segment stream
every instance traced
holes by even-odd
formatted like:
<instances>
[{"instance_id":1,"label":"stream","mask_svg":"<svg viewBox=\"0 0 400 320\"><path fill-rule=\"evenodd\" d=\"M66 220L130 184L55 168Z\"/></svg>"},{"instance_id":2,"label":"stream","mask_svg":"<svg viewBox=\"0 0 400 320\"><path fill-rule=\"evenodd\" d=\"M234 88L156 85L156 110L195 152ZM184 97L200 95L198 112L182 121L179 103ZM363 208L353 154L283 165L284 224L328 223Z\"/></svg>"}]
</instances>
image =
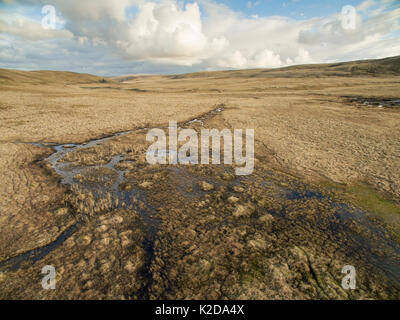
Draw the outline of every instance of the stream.
<instances>
[{"instance_id":1,"label":"stream","mask_svg":"<svg viewBox=\"0 0 400 320\"><path fill-rule=\"evenodd\" d=\"M120 186L124 179L125 171L115 167L119 162L124 161L126 155L120 154L113 156L109 162L103 165L90 165L72 166L72 164L64 159L68 154L79 150L94 147L114 138L124 136L133 132L145 131L147 128L136 129L118 132L106 137L95 139L82 143L70 143L60 144L31 142L27 143L42 148L53 148L54 152L47 158L43 160L50 163L52 168L61 178L60 183L71 187L77 186L82 190L92 192L95 201L104 198L111 193L113 203L116 204L115 208L130 207L138 211L147 226L146 237L143 244L148 258L145 264L149 267L153 254L153 249L154 243L158 229L159 221L153 215L154 209L145 202L145 192L138 188L132 188L132 190L121 190ZM13 271L18 270L23 262L29 261L33 264L43 258L57 248L76 231L82 221L78 221L67 229L52 242L44 246L33 249L0 262L0 270ZM101 169L106 169L115 174L105 177L112 181L111 185L101 182L86 184L74 179L77 175L84 175L90 170L98 170ZM223 111L224 105L220 105L212 110L180 124L184 126L195 123L199 123L203 125L205 120ZM144 209L139 207L132 199L142 201L147 206ZM161 127L164 129L168 127Z\"/></svg>"},{"instance_id":2,"label":"stream","mask_svg":"<svg viewBox=\"0 0 400 320\"><path fill-rule=\"evenodd\" d=\"M113 156L108 163L101 165L88 165L74 166L64 159L69 153L99 145L113 138L123 136L133 132L144 131L148 128L142 128L115 133L107 137L92 140L80 144L68 143L64 144L38 143L31 143L38 147L53 148L54 152L46 160L61 178L60 183L71 187L76 186L83 190L92 192L95 200L102 199L111 193L112 201L116 204L114 208L132 207L140 214L146 225L146 236L143 243L146 253L146 258L144 272L146 277L151 278L149 269L154 255L154 245L160 221L154 215L155 209L147 203L145 191L135 187L129 190L125 190L119 186L124 182L126 170L119 169L118 163L125 160L126 155L120 154ZM327 231L336 234L340 232L349 232L344 225L347 220L355 221L372 234L383 240L378 243L360 237L350 251L357 252L358 246L369 248L371 262L387 273L388 280L397 286L400 282L400 266L398 258L400 254L400 248L399 244L385 238L381 227L375 225L367 218L367 214L359 210L354 210L345 204L332 202L331 206L338 209L334 217L342 223L332 221L327 227ZM34 249L0 262L0 270L15 271L19 269L22 263L28 261L34 264L57 248L78 229L81 221L79 221L67 229L54 241L42 247ZM314 198L320 201L327 197L322 194L314 191L300 192L288 189L282 189L282 195L276 195L289 200L297 200ZM89 170L104 170L113 173L104 177L111 183L104 183L103 181L87 184L81 182L73 177L87 174ZM187 121L179 125L184 126L196 123L202 126L206 120L218 113L223 111L223 107L219 107L196 118ZM186 187L186 183L191 184L190 177L186 176L181 170L172 166L170 170L175 176ZM373 252L383 246L390 249L394 256L383 258ZM132 199L140 200L146 206L140 208ZM268 183L272 183L266 178L263 183L268 189ZM143 297L146 297L146 292L143 292ZM251 179L251 177L246 177L242 179Z\"/></svg>"}]
</instances>

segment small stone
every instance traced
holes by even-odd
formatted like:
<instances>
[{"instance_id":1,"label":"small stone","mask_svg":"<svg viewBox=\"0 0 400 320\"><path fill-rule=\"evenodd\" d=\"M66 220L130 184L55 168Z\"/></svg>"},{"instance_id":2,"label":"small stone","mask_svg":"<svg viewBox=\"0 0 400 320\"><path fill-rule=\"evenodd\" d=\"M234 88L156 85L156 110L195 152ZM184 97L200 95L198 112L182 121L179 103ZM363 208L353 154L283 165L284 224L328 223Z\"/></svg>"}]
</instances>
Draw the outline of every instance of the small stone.
<instances>
[{"instance_id":1,"label":"small stone","mask_svg":"<svg viewBox=\"0 0 400 320\"><path fill-rule=\"evenodd\" d=\"M239 186L234 186L233 188L235 192L241 193L245 191L244 188L243 188Z\"/></svg>"},{"instance_id":2,"label":"small stone","mask_svg":"<svg viewBox=\"0 0 400 320\"><path fill-rule=\"evenodd\" d=\"M137 262L138 261L128 261L124 268L126 270L130 273L131 273L135 272L138 268L139 266Z\"/></svg>"},{"instance_id":3,"label":"small stone","mask_svg":"<svg viewBox=\"0 0 400 320\"><path fill-rule=\"evenodd\" d=\"M145 181L139 184L139 186L140 188L145 189L150 189L152 187L152 183L148 181Z\"/></svg>"},{"instance_id":4,"label":"small stone","mask_svg":"<svg viewBox=\"0 0 400 320\"><path fill-rule=\"evenodd\" d=\"M112 264L108 262L104 262L101 266L100 268L101 272L105 273L109 271L110 270L112 265L110 265Z\"/></svg>"},{"instance_id":5,"label":"small stone","mask_svg":"<svg viewBox=\"0 0 400 320\"><path fill-rule=\"evenodd\" d=\"M102 225L95 230L99 232L104 232L108 230L108 226L104 225Z\"/></svg>"},{"instance_id":6,"label":"small stone","mask_svg":"<svg viewBox=\"0 0 400 320\"><path fill-rule=\"evenodd\" d=\"M123 217L116 215L118 216L113 217L111 220L112 223L119 224L123 222L124 221Z\"/></svg>"},{"instance_id":7,"label":"small stone","mask_svg":"<svg viewBox=\"0 0 400 320\"><path fill-rule=\"evenodd\" d=\"M104 237L101 241L101 242L104 246L108 246L110 244L111 240L111 238L109 237Z\"/></svg>"},{"instance_id":8,"label":"small stone","mask_svg":"<svg viewBox=\"0 0 400 320\"><path fill-rule=\"evenodd\" d=\"M121 245L122 247L126 247L130 245L132 242L130 239L124 239L123 241L122 239Z\"/></svg>"},{"instance_id":9,"label":"small stone","mask_svg":"<svg viewBox=\"0 0 400 320\"><path fill-rule=\"evenodd\" d=\"M81 243L84 245L88 245L90 244L92 240L90 236L86 235L84 236L82 236L81 239Z\"/></svg>"},{"instance_id":10,"label":"small stone","mask_svg":"<svg viewBox=\"0 0 400 320\"><path fill-rule=\"evenodd\" d=\"M266 242L262 239L253 239L255 240L250 240L248 244L249 244L249 246L255 249L265 249L266 247Z\"/></svg>"},{"instance_id":11,"label":"small stone","mask_svg":"<svg viewBox=\"0 0 400 320\"><path fill-rule=\"evenodd\" d=\"M64 207L65 208L60 208L54 213L59 216L60 216L64 215L68 213L68 208Z\"/></svg>"},{"instance_id":12,"label":"small stone","mask_svg":"<svg viewBox=\"0 0 400 320\"><path fill-rule=\"evenodd\" d=\"M208 260L204 259L201 259L200 262L200 266L201 264L202 271L207 272L211 269L211 264Z\"/></svg>"},{"instance_id":13,"label":"small stone","mask_svg":"<svg viewBox=\"0 0 400 320\"><path fill-rule=\"evenodd\" d=\"M206 206L206 202L204 201L200 201L197 205L197 207L201 208L205 206Z\"/></svg>"},{"instance_id":14,"label":"small stone","mask_svg":"<svg viewBox=\"0 0 400 320\"><path fill-rule=\"evenodd\" d=\"M249 216L254 212L254 208L252 206L248 205L238 205L235 210L233 214L236 217L240 217L244 216L248 217Z\"/></svg>"},{"instance_id":15,"label":"small stone","mask_svg":"<svg viewBox=\"0 0 400 320\"><path fill-rule=\"evenodd\" d=\"M127 184L123 186L123 190L125 191L129 191L132 190L133 187L131 186L133 185Z\"/></svg>"},{"instance_id":16,"label":"small stone","mask_svg":"<svg viewBox=\"0 0 400 320\"><path fill-rule=\"evenodd\" d=\"M210 191L214 189L214 186L211 184L204 181L202 182L201 182L200 186L202 190L208 192L206 191Z\"/></svg>"},{"instance_id":17,"label":"small stone","mask_svg":"<svg viewBox=\"0 0 400 320\"><path fill-rule=\"evenodd\" d=\"M223 180L229 181L233 181L235 179L235 175L234 175L230 173L224 173L222 177Z\"/></svg>"},{"instance_id":18,"label":"small stone","mask_svg":"<svg viewBox=\"0 0 400 320\"><path fill-rule=\"evenodd\" d=\"M270 224L274 219L274 217L270 214L266 214L262 216L259 219L259 221L264 223L266 224Z\"/></svg>"},{"instance_id":19,"label":"small stone","mask_svg":"<svg viewBox=\"0 0 400 320\"><path fill-rule=\"evenodd\" d=\"M119 234L120 237L123 238L121 237L126 237L130 236L133 232L132 230L126 230L128 231L124 231Z\"/></svg>"},{"instance_id":20,"label":"small stone","mask_svg":"<svg viewBox=\"0 0 400 320\"><path fill-rule=\"evenodd\" d=\"M228 199L228 202L232 204L237 203L239 200L240 199L234 196L230 196Z\"/></svg>"},{"instance_id":21,"label":"small stone","mask_svg":"<svg viewBox=\"0 0 400 320\"><path fill-rule=\"evenodd\" d=\"M88 280L85 284L85 287L89 289L93 287L94 286L94 282L92 280Z\"/></svg>"}]
</instances>

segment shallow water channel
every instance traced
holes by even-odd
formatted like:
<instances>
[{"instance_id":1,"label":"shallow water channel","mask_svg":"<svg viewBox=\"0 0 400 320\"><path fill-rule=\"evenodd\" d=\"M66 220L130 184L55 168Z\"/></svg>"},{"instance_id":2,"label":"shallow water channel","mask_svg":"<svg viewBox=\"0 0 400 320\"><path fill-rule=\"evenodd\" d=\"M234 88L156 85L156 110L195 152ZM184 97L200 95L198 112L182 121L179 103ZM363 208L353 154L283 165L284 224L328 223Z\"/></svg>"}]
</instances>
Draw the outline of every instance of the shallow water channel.
<instances>
[{"instance_id":1,"label":"shallow water channel","mask_svg":"<svg viewBox=\"0 0 400 320\"><path fill-rule=\"evenodd\" d=\"M147 271L153 258L153 248L158 229L159 221L152 214L156 211L146 201L145 191L134 187L130 190L126 190L120 187L125 177L125 170L119 169L118 163L125 160L125 154L114 155L108 163L101 165L86 165L74 166L69 162L65 160L66 155L72 152L102 144L108 140L134 132L147 130L143 128L129 131L119 132L107 137L93 140L80 144L47 144L33 143L39 147L54 148L54 153L44 160L49 162L54 170L61 178L61 183L71 187L75 185L83 190L90 191L96 200L104 198L110 193L116 208L132 207L140 213L147 227L145 240L143 245L147 253L145 268ZM385 237L385 232L383 228L374 224L368 217L368 213L352 208L345 204L329 200L332 207L336 209L335 220L322 227L333 235L349 232L345 222L350 220L354 221L365 229L376 238L383 239L377 243L365 237L361 237L351 244L349 250L356 252L360 246L369 249L369 258L372 264L386 273L387 277L392 284L400 287L400 247L398 243ZM34 249L9 259L0 263L0 270L16 271L23 262L29 261L35 263L57 248L79 228L80 221L64 231L55 241L42 247ZM281 193L276 197L282 197L287 200L302 200L311 198L321 201L327 198L324 194L314 191L301 191L281 188ZM187 185L194 185L197 178L192 176L183 169L171 166L169 171L175 177L174 179L183 185L182 192L184 196L189 196L184 194ZM110 173L105 178L109 183L101 181L86 184L73 177L86 174L91 170L106 170ZM204 115L188 121L182 125L200 124L202 127L206 119L224 109L220 107ZM374 254L375 249L383 248L394 255L384 257ZM133 197L145 203L145 207L138 208L132 201ZM262 183L263 187L268 188L274 183L266 177ZM190 197L201 197L201 192L192 192ZM242 179L252 179L251 175ZM276 214L286 215L284 211Z\"/></svg>"}]
</instances>

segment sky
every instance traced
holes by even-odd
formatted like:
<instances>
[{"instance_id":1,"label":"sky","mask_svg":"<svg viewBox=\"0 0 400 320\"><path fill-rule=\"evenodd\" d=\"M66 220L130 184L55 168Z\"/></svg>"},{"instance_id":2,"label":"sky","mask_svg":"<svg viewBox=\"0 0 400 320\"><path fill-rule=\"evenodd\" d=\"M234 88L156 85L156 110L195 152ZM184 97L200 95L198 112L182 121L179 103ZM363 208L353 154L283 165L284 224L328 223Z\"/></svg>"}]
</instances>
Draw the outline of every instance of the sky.
<instances>
[{"instance_id":1,"label":"sky","mask_svg":"<svg viewBox=\"0 0 400 320\"><path fill-rule=\"evenodd\" d=\"M254 0L250 1L228 0L150 0L0 0L0 67L25 70L61 70L109 76L132 74L174 74L198 71L257 68L274 68L300 64L307 64L381 58L400 55L400 0Z\"/></svg>"}]
</instances>

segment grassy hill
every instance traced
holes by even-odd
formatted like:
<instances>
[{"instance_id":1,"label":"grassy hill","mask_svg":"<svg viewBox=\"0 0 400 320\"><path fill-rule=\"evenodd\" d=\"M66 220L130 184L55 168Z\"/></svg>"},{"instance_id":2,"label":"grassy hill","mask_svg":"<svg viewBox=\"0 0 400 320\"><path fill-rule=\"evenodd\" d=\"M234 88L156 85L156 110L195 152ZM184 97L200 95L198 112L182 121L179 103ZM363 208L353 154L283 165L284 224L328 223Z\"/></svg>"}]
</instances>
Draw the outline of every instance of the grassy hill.
<instances>
[{"instance_id":1,"label":"grassy hill","mask_svg":"<svg viewBox=\"0 0 400 320\"><path fill-rule=\"evenodd\" d=\"M348 62L325 64L300 65L274 69L251 69L189 73L185 74L164 76L158 75L129 75L106 78L106 82L126 82L145 79L159 80L167 78L172 79L185 79L208 78L220 79L231 78L293 78L316 77L339 76L345 77L358 76L395 76L400 75L400 56L375 60L365 60ZM104 78L94 75L60 71L24 71L8 69L0 69L0 85L15 85L22 84L45 85L58 85L103 82Z\"/></svg>"},{"instance_id":2,"label":"grassy hill","mask_svg":"<svg viewBox=\"0 0 400 320\"><path fill-rule=\"evenodd\" d=\"M59 71L24 71L8 69L0 69L0 85L14 85L25 84L52 85L75 84L100 81L104 78L98 76L87 74L83 74L71 72Z\"/></svg>"},{"instance_id":3,"label":"grassy hill","mask_svg":"<svg viewBox=\"0 0 400 320\"><path fill-rule=\"evenodd\" d=\"M169 76L174 79L193 78L216 77L214 78L247 77L253 78L256 77L264 78L283 77L315 77L338 76L343 76L347 77L352 76L366 76L395 75L400 75L400 56L393 57L375 60L364 60L348 62L325 64L321 64L299 65L281 68L271 69L258 69L236 70L192 73Z\"/></svg>"}]
</instances>

